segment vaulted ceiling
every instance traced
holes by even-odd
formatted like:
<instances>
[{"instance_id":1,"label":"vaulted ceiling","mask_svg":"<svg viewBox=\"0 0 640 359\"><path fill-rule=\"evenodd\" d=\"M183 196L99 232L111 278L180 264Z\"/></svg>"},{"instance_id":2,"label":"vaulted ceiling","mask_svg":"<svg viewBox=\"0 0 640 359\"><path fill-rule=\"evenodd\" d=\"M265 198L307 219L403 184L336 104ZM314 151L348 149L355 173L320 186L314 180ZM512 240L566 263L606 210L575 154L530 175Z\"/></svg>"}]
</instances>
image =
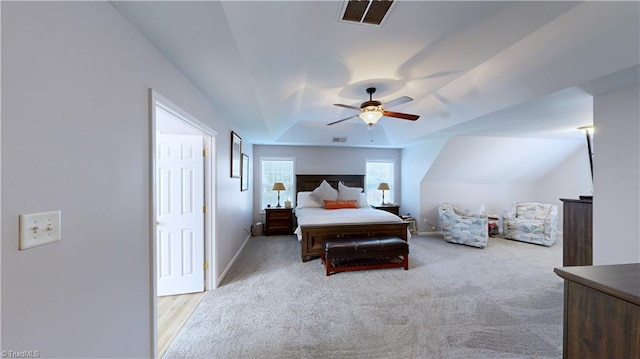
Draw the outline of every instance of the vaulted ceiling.
<instances>
[{"instance_id":1,"label":"vaulted ceiling","mask_svg":"<svg viewBox=\"0 0 640 359\"><path fill-rule=\"evenodd\" d=\"M513 2L395 1L380 26L341 22L345 1L257 1L141 2L117 1L112 5L198 88L243 137L256 144L331 145L334 137L346 137L345 146L403 147L433 137L457 135L477 135L560 138L581 136L576 127L592 123L592 94L640 82L640 2ZM328 123L356 114L356 110L334 106L338 103L357 107L368 98L365 88L377 87L374 99L385 103L401 96L411 96L414 101L393 107L393 111L421 115L416 122L384 117L371 129L357 117L332 126Z\"/></svg>"}]
</instances>

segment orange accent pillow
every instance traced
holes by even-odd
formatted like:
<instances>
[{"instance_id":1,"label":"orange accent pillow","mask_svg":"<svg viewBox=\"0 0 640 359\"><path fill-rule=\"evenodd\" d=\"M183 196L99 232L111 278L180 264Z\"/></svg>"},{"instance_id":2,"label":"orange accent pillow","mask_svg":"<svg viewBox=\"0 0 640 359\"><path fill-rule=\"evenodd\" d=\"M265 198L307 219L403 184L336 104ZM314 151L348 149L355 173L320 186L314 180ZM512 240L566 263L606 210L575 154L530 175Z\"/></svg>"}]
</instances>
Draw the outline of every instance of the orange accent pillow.
<instances>
[{"instance_id":1,"label":"orange accent pillow","mask_svg":"<svg viewBox=\"0 0 640 359\"><path fill-rule=\"evenodd\" d=\"M324 200L325 209L331 209L352 208L359 208L358 205L357 200L334 200L336 201L328 200Z\"/></svg>"}]
</instances>

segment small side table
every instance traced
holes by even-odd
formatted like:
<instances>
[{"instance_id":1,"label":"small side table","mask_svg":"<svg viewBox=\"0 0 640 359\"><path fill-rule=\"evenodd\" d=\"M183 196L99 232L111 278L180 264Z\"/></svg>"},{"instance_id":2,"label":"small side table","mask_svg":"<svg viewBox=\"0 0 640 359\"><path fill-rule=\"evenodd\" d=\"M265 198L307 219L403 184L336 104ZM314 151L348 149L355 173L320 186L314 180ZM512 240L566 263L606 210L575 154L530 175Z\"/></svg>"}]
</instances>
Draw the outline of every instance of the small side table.
<instances>
[{"instance_id":1,"label":"small side table","mask_svg":"<svg viewBox=\"0 0 640 359\"><path fill-rule=\"evenodd\" d=\"M294 219L293 208L275 208L271 207L269 208L265 208L265 235L280 234L293 234L294 230Z\"/></svg>"},{"instance_id":2,"label":"small side table","mask_svg":"<svg viewBox=\"0 0 640 359\"><path fill-rule=\"evenodd\" d=\"M394 214L398 216L399 216L399 211L400 205L386 204L384 205L372 205L373 208L386 211Z\"/></svg>"},{"instance_id":3,"label":"small side table","mask_svg":"<svg viewBox=\"0 0 640 359\"><path fill-rule=\"evenodd\" d=\"M416 234L417 230L416 225L416 221L413 217L409 216L400 216L404 221L409 223L408 228L410 233L412 234Z\"/></svg>"},{"instance_id":4,"label":"small side table","mask_svg":"<svg viewBox=\"0 0 640 359\"><path fill-rule=\"evenodd\" d=\"M491 237L495 237L493 236L499 235L499 224L498 226L499 217L496 215L488 215L488 235Z\"/></svg>"}]
</instances>

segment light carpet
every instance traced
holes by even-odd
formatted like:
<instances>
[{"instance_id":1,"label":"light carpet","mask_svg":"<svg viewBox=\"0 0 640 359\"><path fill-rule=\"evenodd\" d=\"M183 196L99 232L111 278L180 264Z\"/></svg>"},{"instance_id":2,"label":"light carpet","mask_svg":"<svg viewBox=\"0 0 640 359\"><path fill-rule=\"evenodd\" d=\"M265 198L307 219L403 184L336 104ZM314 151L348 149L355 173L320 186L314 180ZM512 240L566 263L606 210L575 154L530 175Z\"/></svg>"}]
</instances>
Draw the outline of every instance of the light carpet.
<instances>
[{"instance_id":1,"label":"light carpet","mask_svg":"<svg viewBox=\"0 0 640 359\"><path fill-rule=\"evenodd\" d=\"M491 237L488 246L482 249L444 242L441 236L413 236L410 240L410 264L408 272L400 268L338 273L327 277L319 259L303 263L300 258L300 245L295 236L251 237L220 287L208 293L166 352L164 358L483 358L562 358L563 282L552 270L562 265L562 243L547 247Z\"/></svg>"}]
</instances>

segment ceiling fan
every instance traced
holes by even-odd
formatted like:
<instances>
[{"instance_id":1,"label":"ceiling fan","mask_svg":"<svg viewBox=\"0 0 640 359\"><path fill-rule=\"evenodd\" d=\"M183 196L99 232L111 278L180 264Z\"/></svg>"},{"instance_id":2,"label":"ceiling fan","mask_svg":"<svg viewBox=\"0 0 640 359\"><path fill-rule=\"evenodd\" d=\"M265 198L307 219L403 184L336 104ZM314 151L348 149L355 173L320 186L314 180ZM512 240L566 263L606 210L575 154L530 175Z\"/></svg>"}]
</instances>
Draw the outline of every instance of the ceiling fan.
<instances>
[{"instance_id":1,"label":"ceiling fan","mask_svg":"<svg viewBox=\"0 0 640 359\"><path fill-rule=\"evenodd\" d=\"M412 97L403 96L383 104L381 102L372 100L372 95L377 91L375 87L366 88L366 91L370 97L369 101L363 102L360 107L341 104L333 104L336 106L352 109L359 110L361 113L327 124L328 125L333 125L350 119L355 117L359 117L370 126L373 126L382 116L396 118L413 121L417 120L420 116L416 115L396 112L386 111L385 108L390 108L408 102L413 101Z\"/></svg>"}]
</instances>

